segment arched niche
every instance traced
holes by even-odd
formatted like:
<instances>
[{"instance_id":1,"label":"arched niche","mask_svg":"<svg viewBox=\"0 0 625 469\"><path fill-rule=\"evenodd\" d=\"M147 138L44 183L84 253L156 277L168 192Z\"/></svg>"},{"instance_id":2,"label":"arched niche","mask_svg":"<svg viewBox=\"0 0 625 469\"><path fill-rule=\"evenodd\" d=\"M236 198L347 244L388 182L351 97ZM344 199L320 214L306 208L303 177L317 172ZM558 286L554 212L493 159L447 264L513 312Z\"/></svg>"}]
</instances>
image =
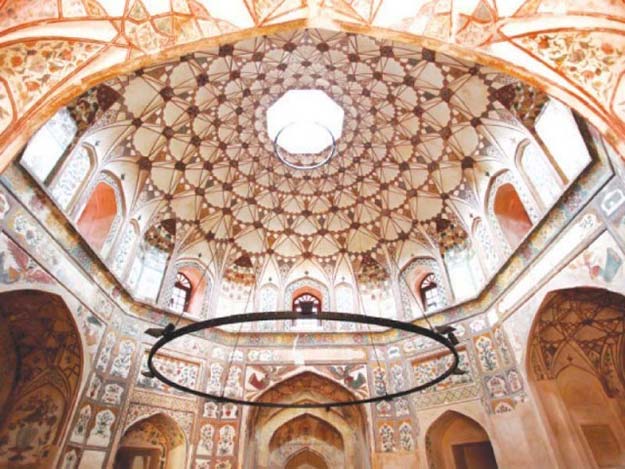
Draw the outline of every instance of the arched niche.
<instances>
[{"instance_id":1,"label":"arched niche","mask_svg":"<svg viewBox=\"0 0 625 469\"><path fill-rule=\"evenodd\" d=\"M294 281L287 285L285 292L285 309L291 309L294 300L298 296L305 292L308 292L319 297L322 309L326 311L331 310L330 292L326 284L309 277L305 277Z\"/></svg>"},{"instance_id":2,"label":"arched niche","mask_svg":"<svg viewBox=\"0 0 625 469\"><path fill-rule=\"evenodd\" d=\"M624 355L623 344L625 336L625 298L619 294L596 288L574 288L553 292L547 296L536 317L532 332L528 341L528 372L529 382L537 397L541 416L551 438L556 455L565 467L625 467L625 384L623 363Z\"/></svg>"},{"instance_id":3,"label":"arched niche","mask_svg":"<svg viewBox=\"0 0 625 469\"><path fill-rule=\"evenodd\" d=\"M98 251L102 250L111 230L114 221L118 213L119 208L117 203L115 189L108 182L101 181L95 187L85 205L77 221L77 228L85 240L94 250Z\"/></svg>"},{"instance_id":4,"label":"arched niche","mask_svg":"<svg viewBox=\"0 0 625 469\"><path fill-rule=\"evenodd\" d=\"M281 428L289 429L294 423L313 422L328 433L322 445L313 447L300 439L297 451L314 450L319 452L319 448L327 448L329 454L320 453L328 461L334 461L332 466L337 469L355 467L366 469L371 467L369 448L371 447L367 440L367 418L361 405L340 408L326 409L282 409L254 408L248 415L245 438L246 458L242 466L246 469L266 469L275 467L272 463L271 442L280 438ZM287 378L271 387L258 397L258 401L292 403L354 400L355 396L344 387L332 380L312 372L306 371ZM342 441L342 460L337 460L337 434Z\"/></svg>"},{"instance_id":5,"label":"arched niche","mask_svg":"<svg viewBox=\"0 0 625 469\"><path fill-rule=\"evenodd\" d=\"M446 469L494 469L498 467L489 436L483 427L476 421L460 413L453 411L446 411L429 428L426 435L426 443L428 451L429 468Z\"/></svg>"},{"instance_id":6,"label":"arched niche","mask_svg":"<svg viewBox=\"0 0 625 469\"><path fill-rule=\"evenodd\" d=\"M321 291L310 287L302 287L293 292L291 302L291 306L290 310L301 314L305 313L309 313L313 316L318 314L323 311L322 295Z\"/></svg>"},{"instance_id":7,"label":"arched niche","mask_svg":"<svg viewBox=\"0 0 625 469\"><path fill-rule=\"evenodd\" d=\"M170 294L170 306L175 296L179 296L180 292L175 291L180 288L179 281L183 276L188 282L190 289L186 303L187 307L183 311L189 314L200 318L204 317L204 313L207 297L210 291L210 281L202 266L192 263L182 263L177 266L177 272L172 290ZM180 312L180 310L173 308L175 311Z\"/></svg>"},{"instance_id":8,"label":"arched niche","mask_svg":"<svg viewBox=\"0 0 625 469\"><path fill-rule=\"evenodd\" d=\"M300 301L312 301L315 305L311 316L315 316L319 311L331 311L333 307L330 300L330 290L326 285L312 278L306 277L297 280L289 284L285 290L285 309L300 312ZM337 326L335 322L327 322L305 319L300 319L293 321L283 321L284 329L290 330L309 331L322 329L329 330Z\"/></svg>"},{"instance_id":9,"label":"arched niche","mask_svg":"<svg viewBox=\"0 0 625 469\"><path fill-rule=\"evenodd\" d=\"M400 289L402 297L403 308L406 312L417 311L423 312L427 310L421 287L425 279L430 276L436 289L436 305L431 305L431 309L437 309L446 306L449 301L445 280L441 271L440 265L434 257L418 257L411 260L402 270L400 274Z\"/></svg>"},{"instance_id":10,"label":"arched niche","mask_svg":"<svg viewBox=\"0 0 625 469\"><path fill-rule=\"evenodd\" d=\"M295 454L289 459L284 467L287 469L330 469L324 457L317 452L307 449Z\"/></svg>"},{"instance_id":11,"label":"arched niche","mask_svg":"<svg viewBox=\"0 0 625 469\"><path fill-rule=\"evenodd\" d=\"M286 422L275 431L269 443L269 461L270 467L288 467L299 468L307 464L315 468L320 467L340 467L344 465L344 444L342 435L333 425L318 417L305 413Z\"/></svg>"},{"instance_id":12,"label":"arched niche","mask_svg":"<svg viewBox=\"0 0 625 469\"><path fill-rule=\"evenodd\" d=\"M387 268L371 256L365 255L358 263L358 268L355 269L358 288L358 293L361 299L361 306L364 314L372 316L387 317L397 317L399 313L392 287L392 282Z\"/></svg>"},{"instance_id":13,"label":"arched niche","mask_svg":"<svg viewBox=\"0 0 625 469\"><path fill-rule=\"evenodd\" d=\"M217 301L216 316L224 316L249 312L254 308L252 295L257 279L257 273L250 257L246 255L242 255L235 259L231 259L226 267L222 278Z\"/></svg>"},{"instance_id":14,"label":"arched niche","mask_svg":"<svg viewBox=\"0 0 625 469\"><path fill-rule=\"evenodd\" d=\"M279 306L281 303L281 297L280 290L276 284L268 282L260 286L258 290L256 303L257 305L257 310L261 312L270 312L279 310ZM253 325L252 328L261 331L271 331L277 328L276 321L263 321Z\"/></svg>"},{"instance_id":15,"label":"arched niche","mask_svg":"<svg viewBox=\"0 0 625 469\"><path fill-rule=\"evenodd\" d=\"M532 222L513 184L509 183L504 183L497 188L494 195L493 209L493 213L502 232L509 246L513 249L520 244L520 243L532 227Z\"/></svg>"},{"instance_id":16,"label":"arched niche","mask_svg":"<svg viewBox=\"0 0 625 469\"><path fill-rule=\"evenodd\" d=\"M136 297L154 302L159 297L166 273L168 264L174 253L177 237L177 225L175 219L166 219L153 224L145 232L135 255L128 277L128 285ZM165 294L166 299L167 302L170 298Z\"/></svg>"},{"instance_id":17,"label":"arched niche","mask_svg":"<svg viewBox=\"0 0 625 469\"><path fill-rule=\"evenodd\" d=\"M485 274L489 277L495 273L500 262L500 255L499 248L494 241L489 227L487 227L487 223L480 218L476 218L473 225L472 234L473 234L472 238L477 246L479 251L480 259L482 263Z\"/></svg>"},{"instance_id":18,"label":"arched niche","mask_svg":"<svg viewBox=\"0 0 625 469\"><path fill-rule=\"evenodd\" d=\"M279 307L280 295L279 287L272 283L267 283L262 285L259 289L257 302L258 304L258 310L264 312L277 311Z\"/></svg>"},{"instance_id":19,"label":"arched niche","mask_svg":"<svg viewBox=\"0 0 625 469\"><path fill-rule=\"evenodd\" d=\"M132 220L126 223L123 233L116 244L114 255L110 265L112 272L122 279L126 278L133 255L136 254L136 247L140 231L138 223L136 220Z\"/></svg>"},{"instance_id":20,"label":"arched niche","mask_svg":"<svg viewBox=\"0 0 625 469\"><path fill-rule=\"evenodd\" d=\"M176 469L185 467L186 460L187 446L184 433L176 422L170 417L162 413L158 413L134 423L125 431L120 441L115 457L114 469Z\"/></svg>"},{"instance_id":21,"label":"arched niche","mask_svg":"<svg viewBox=\"0 0 625 469\"><path fill-rule=\"evenodd\" d=\"M529 140L524 140L519 145L517 149L516 164L517 168L526 184L533 193L536 200L540 200L544 208L549 208L559 197L562 193L562 184L555 169L537 144Z\"/></svg>"},{"instance_id":22,"label":"arched niche","mask_svg":"<svg viewBox=\"0 0 625 469\"><path fill-rule=\"evenodd\" d=\"M50 184L52 196L60 207L66 211L71 212L75 202L77 201L80 191L85 188L97 164L97 159L95 151L90 145L82 144L74 148Z\"/></svg>"},{"instance_id":23,"label":"arched niche","mask_svg":"<svg viewBox=\"0 0 625 469\"><path fill-rule=\"evenodd\" d=\"M536 134L544 144L554 159L564 177L564 182L568 183L576 178L591 160L588 150L573 112L562 103L550 98L537 117L535 123Z\"/></svg>"},{"instance_id":24,"label":"arched niche","mask_svg":"<svg viewBox=\"0 0 625 469\"><path fill-rule=\"evenodd\" d=\"M0 294L0 324L4 330L0 337L0 350L14 349L2 358L9 364L0 368L3 374L0 378L0 411L0 467L54 467L63 437L66 433L76 401L83 367L83 351L79 333L69 310L63 300L57 295L36 290L17 290Z\"/></svg>"}]
</instances>

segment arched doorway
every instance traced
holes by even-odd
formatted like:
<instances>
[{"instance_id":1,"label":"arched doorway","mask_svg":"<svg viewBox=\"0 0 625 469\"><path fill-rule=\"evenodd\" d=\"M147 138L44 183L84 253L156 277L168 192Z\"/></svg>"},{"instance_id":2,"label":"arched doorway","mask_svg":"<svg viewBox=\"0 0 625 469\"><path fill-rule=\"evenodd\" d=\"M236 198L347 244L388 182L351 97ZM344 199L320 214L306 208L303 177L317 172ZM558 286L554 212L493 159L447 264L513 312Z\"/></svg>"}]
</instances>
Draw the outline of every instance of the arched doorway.
<instances>
[{"instance_id":1,"label":"arched doorway","mask_svg":"<svg viewBox=\"0 0 625 469\"><path fill-rule=\"evenodd\" d=\"M176 469L185 467L186 455L186 440L184 434L176 422L169 416L159 413L134 423L124 432L115 457L114 469Z\"/></svg>"},{"instance_id":2,"label":"arched doorway","mask_svg":"<svg viewBox=\"0 0 625 469\"><path fill-rule=\"evenodd\" d=\"M76 400L83 366L83 356L79 333L73 321L71 313L62 299L57 295L35 290L18 290L0 294L0 349L3 353L0 380L0 467L53 467Z\"/></svg>"},{"instance_id":3,"label":"arched doorway","mask_svg":"<svg viewBox=\"0 0 625 469\"><path fill-rule=\"evenodd\" d=\"M483 427L476 421L464 415L454 411L447 411L436 420L430 427L426 435L426 443L428 450L429 467L440 469L494 469L498 467L489 436Z\"/></svg>"},{"instance_id":4,"label":"arched doorway","mask_svg":"<svg viewBox=\"0 0 625 469\"><path fill-rule=\"evenodd\" d=\"M321 462L334 469L346 469L350 468L367 469L371 467L369 450L370 446L367 441L366 417L361 406L355 406L336 409L273 409L261 408L253 409L249 415L245 438L247 459L242 466L247 469L292 468L324 467ZM351 392L330 379L311 372L304 372L286 379L267 390L257 400L268 402L284 402L291 403L353 400L355 397ZM306 462L305 457L311 458Z\"/></svg>"},{"instance_id":5,"label":"arched doorway","mask_svg":"<svg viewBox=\"0 0 625 469\"><path fill-rule=\"evenodd\" d=\"M605 290L592 288L578 288L558 291L549 295L538 312L528 346L528 373L530 384L535 391L541 406L542 416L553 440L557 455L566 467L625 467L625 384L623 367L625 332L625 297Z\"/></svg>"}]
</instances>

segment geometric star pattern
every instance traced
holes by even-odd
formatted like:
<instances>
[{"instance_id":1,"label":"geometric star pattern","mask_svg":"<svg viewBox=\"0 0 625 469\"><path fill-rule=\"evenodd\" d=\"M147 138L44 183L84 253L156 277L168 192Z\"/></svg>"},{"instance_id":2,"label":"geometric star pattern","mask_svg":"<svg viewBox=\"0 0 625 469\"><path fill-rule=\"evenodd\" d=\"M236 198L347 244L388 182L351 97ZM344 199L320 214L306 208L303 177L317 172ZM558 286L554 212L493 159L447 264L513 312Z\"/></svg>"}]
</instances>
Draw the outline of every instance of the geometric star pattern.
<instances>
[{"instance_id":1,"label":"geometric star pattern","mask_svg":"<svg viewBox=\"0 0 625 469\"><path fill-rule=\"evenodd\" d=\"M500 100L517 81L503 74L417 46L401 44L358 35L317 30L300 30L223 45L108 81L106 85L120 96L90 129L112 142L105 158L108 170L137 180L137 198L131 212L148 211L153 221L176 220L176 233L183 233L187 244L203 239L211 243L235 246L235 252L253 257L269 254L283 259L306 258L331 259L342 253L365 258L385 246L389 247L410 240L441 251L464 244L468 230L461 214L479 205L478 187L481 179L504 164L480 130L486 123L511 117ZM266 129L266 109L289 89L321 89L345 110L344 133L337 142L337 153L326 165L314 170L294 170L278 161Z\"/></svg>"},{"instance_id":2,"label":"geometric star pattern","mask_svg":"<svg viewBox=\"0 0 625 469\"><path fill-rule=\"evenodd\" d=\"M571 363L576 355L581 355L589 366L598 373L605 373L622 355L623 340L625 329L623 318L625 306L620 295L600 289L581 289L564 290L553 296L546 304L542 310L534 330L532 346L532 359L538 376L554 378L563 366ZM541 367L545 369L546 373L541 371Z\"/></svg>"}]
</instances>

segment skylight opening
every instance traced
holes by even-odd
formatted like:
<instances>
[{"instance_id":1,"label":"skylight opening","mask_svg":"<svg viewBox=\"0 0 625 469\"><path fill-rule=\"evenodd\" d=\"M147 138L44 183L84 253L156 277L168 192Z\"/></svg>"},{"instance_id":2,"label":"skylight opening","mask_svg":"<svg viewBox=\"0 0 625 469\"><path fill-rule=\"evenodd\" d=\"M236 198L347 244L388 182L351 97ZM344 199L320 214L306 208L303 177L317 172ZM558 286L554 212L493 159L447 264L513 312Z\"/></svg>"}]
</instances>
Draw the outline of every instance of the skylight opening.
<instances>
[{"instance_id":1,"label":"skylight opening","mask_svg":"<svg viewBox=\"0 0 625 469\"><path fill-rule=\"evenodd\" d=\"M302 165L301 169L307 169L316 165L328 155L332 154L337 141L342 134L344 115L344 110L324 92L320 90L289 90L270 107L267 112L267 129L269 136L277 147L278 157L290 166L298 167L298 163ZM319 155L319 158L308 158L303 162L296 158L299 163L290 161L295 155Z\"/></svg>"}]
</instances>

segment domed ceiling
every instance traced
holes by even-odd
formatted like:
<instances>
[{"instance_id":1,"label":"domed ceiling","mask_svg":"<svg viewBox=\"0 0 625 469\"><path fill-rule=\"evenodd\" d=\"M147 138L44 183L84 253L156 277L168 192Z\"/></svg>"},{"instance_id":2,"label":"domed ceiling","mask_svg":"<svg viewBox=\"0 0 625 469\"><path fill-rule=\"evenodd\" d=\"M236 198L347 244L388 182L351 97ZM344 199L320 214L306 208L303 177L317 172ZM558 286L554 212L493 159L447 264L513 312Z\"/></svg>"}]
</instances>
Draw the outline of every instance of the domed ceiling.
<instances>
[{"instance_id":1,"label":"domed ceiling","mask_svg":"<svg viewBox=\"0 0 625 469\"><path fill-rule=\"evenodd\" d=\"M185 245L204 239L212 243L232 245L237 252L253 257L272 253L279 258L330 258L340 253L370 254L384 246L397 253L407 242L440 251L464 242L470 210L478 204L490 174L504 166L500 157L479 129L493 121L508 120L507 125L518 125L506 110L514 96L514 79L491 70L419 47L376 40L368 37L315 30L302 31L252 39L181 57L177 60L111 80L98 89L99 100L113 103L88 131L88 141L98 141L107 169L133 185L130 212L141 213L153 220L176 219L176 233L184 233ZM290 89L320 89L330 96L345 112L343 133L337 142L337 156L316 170L294 170L278 161L266 129L267 108Z\"/></svg>"}]
</instances>

